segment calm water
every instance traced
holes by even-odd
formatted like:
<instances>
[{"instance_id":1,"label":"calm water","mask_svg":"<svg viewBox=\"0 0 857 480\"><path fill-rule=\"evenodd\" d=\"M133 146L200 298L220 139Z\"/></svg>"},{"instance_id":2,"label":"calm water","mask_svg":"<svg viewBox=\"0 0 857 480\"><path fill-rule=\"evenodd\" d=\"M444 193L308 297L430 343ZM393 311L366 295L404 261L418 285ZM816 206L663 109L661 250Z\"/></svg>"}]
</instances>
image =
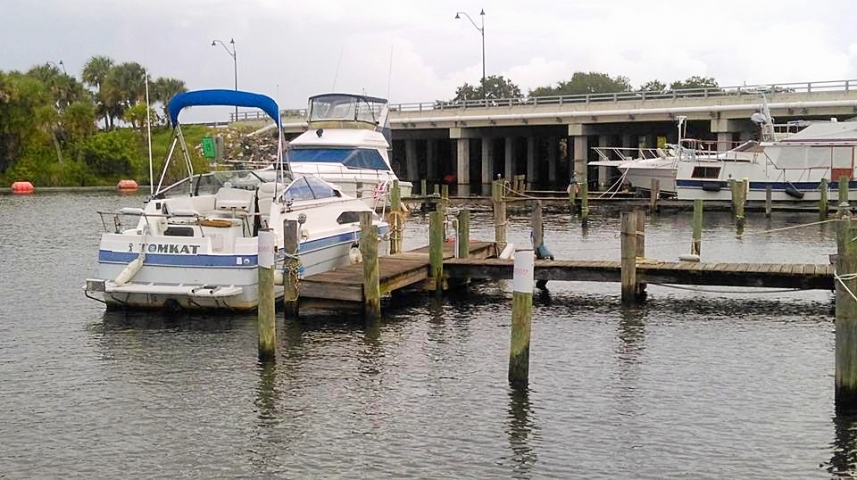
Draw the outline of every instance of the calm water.
<instances>
[{"instance_id":1,"label":"calm water","mask_svg":"<svg viewBox=\"0 0 857 480\"><path fill-rule=\"evenodd\" d=\"M511 297L511 282L488 282L438 301L418 294L386 309L383 325L371 330L332 316L308 315L299 322L282 323L276 366L257 366L255 316L221 317L105 314L102 306L83 297L82 281L94 272L101 225L95 211L140 205L141 198L99 194L57 194L26 197L0 196L0 278L5 301L0 303L0 478L80 477L491 478L829 478L854 464L856 456L851 421L835 419L833 411L833 336L830 292L789 292L734 289L684 290L651 285L648 305L631 309L619 308L619 284L555 283L535 298L529 395L512 394L506 383ZM831 225L763 234L758 232L815 221L813 215L750 216L744 236L737 237L726 216L707 215L702 248L703 260L824 263L835 246ZM618 218L594 218L586 230L557 213L546 218L546 243L558 258L618 259ZM652 258L673 259L690 250L690 212L661 215L648 223L647 254ZM426 222L417 215L409 219L406 246L426 244ZM519 214L511 218L510 240L519 244L529 237L526 216ZM492 239L490 213L475 213L473 238Z\"/></svg>"}]
</instances>

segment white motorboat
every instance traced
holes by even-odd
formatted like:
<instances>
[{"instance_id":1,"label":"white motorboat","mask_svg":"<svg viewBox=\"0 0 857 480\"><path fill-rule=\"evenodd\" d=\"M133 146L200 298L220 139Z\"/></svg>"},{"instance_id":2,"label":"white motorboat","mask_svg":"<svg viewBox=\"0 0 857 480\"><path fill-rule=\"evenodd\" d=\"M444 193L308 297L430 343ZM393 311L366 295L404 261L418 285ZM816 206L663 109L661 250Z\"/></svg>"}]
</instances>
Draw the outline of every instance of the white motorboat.
<instances>
[{"instance_id":1,"label":"white motorboat","mask_svg":"<svg viewBox=\"0 0 857 480\"><path fill-rule=\"evenodd\" d=\"M398 179L391 166L389 155L390 149L389 107L386 99L361 95L332 93L313 96L309 99L308 116L308 130L289 143L286 157L293 173L297 175L312 174L337 185L347 194L365 199L372 206L379 206L389 192L394 180L399 180L401 197L411 196L412 184Z\"/></svg>"},{"instance_id":2,"label":"white motorboat","mask_svg":"<svg viewBox=\"0 0 857 480\"><path fill-rule=\"evenodd\" d=\"M282 297L284 220L296 220L299 225L299 276L305 276L330 270L351 263L359 234L359 212L370 212L381 237L390 232L387 223L362 201L343 193L341 189L312 175L292 176L285 163L278 170L258 171L222 171L194 175L177 117L182 108L193 105L233 105L261 108L279 123L278 108L274 101L265 96L229 90L208 90L180 94L171 100L168 108L175 130L173 145L165 163L154 195L143 208L124 209L118 212L99 212L108 232L102 235L99 248L97 276L86 280L85 292L88 297L104 302L110 308L253 310L258 304L258 231L263 228L273 229L279 254L276 296ZM176 184L161 188L177 144L183 153L188 175ZM386 253L387 242L380 242L379 253ZM125 220L130 217L135 224L125 227Z\"/></svg>"}]
</instances>

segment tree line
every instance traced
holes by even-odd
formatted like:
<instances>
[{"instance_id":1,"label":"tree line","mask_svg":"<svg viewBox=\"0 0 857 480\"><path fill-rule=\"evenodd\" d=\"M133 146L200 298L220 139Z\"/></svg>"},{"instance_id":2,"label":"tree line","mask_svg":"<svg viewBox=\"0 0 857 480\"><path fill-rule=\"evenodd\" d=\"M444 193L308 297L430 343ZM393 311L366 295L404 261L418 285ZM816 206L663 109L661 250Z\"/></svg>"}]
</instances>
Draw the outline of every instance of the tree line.
<instances>
[{"instance_id":1,"label":"tree line","mask_svg":"<svg viewBox=\"0 0 857 480\"><path fill-rule=\"evenodd\" d=\"M665 92L674 90L696 88L719 88L718 82L713 77L693 76L685 80L675 81L668 85L658 80L650 80L635 90L627 77L621 76L611 77L607 74L595 72L575 72L569 80L529 90L527 97L537 97L642 91L649 92ZM466 83L457 88L453 101L478 100L485 98L492 99L511 99L524 97L520 88L510 80L501 75L493 75L485 78L484 84L473 85Z\"/></svg>"},{"instance_id":2,"label":"tree line","mask_svg":"<svg viewBox=\"0 0 857 480\"><path fill-rule=\"evenodd\" d=\"M25 72L15 71L0 71L0 180L27 179L35 181L40 185L89 185L113 181L114 177L138 172L143 157L139 149L146 144L142 132L149 117L156 128L166 124L166 105L171 97L186 90L183 80L165 77L152 78L145 67L136 62L118 63L106 56L94 56L85 63L79 78L52 62L35 65ZM160 105L160 113L155 109L147 110L145 99L148 81L150 105Z\"/></svg>"}]
</instances>

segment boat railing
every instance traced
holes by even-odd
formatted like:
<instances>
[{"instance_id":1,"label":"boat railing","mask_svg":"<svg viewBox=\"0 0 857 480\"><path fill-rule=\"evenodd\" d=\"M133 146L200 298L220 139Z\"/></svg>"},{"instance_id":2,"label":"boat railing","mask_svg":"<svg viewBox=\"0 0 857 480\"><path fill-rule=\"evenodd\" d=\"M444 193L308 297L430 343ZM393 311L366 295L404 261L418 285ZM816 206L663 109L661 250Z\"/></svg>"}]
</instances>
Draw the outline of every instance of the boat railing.
<instances>
[{"instance_id":1,"label":"boat railing","mask_svg":"<svg viewBox=\"0 0 857 480\"><path fill-rule=\"evenodd\" d=\"M668 154L665 149L658 148L632 147L593 147L593 149L599 157L599 161L623 161L642 160L658 158L665 158Z\"/></svg>"}]
</instances>

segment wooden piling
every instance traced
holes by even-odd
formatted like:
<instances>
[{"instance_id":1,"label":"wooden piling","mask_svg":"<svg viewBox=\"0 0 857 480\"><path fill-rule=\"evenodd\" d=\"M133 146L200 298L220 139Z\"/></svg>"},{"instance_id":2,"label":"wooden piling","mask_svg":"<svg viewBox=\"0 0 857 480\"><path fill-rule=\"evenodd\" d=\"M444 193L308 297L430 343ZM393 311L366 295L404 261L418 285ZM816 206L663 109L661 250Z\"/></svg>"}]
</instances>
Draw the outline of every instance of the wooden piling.
<instances>
[{"instance_id":1,"label":"wooden piling","mask_svg":"<svg viewBox=\"0 0 857 480\"><path fill-rule=\"evenodd\" d=\"M734 197L733 201L735 205L735 219L738 226L743 227L745 220L745 209L747 190L750 181L746 178L740 181L735 181L735 188L733 192Z\"/></svg>"},{"instance_id":2,"label":"wooden piling","mask_svg":"<svg viewBox=\"0 0 857 480\"><path fill-rule=\"evenodd\" d=\"M576 181L572 181L569 185L567 191L569 199L570 211L573 216L576 212L577 208L576 204L577 190L579 187Z\"/></svg>"},{"instance_id":3,"label":"wooden piling","mask_svg":"<svg viewBox=\"0 0 857 480\"><path fill-rule=\"evenodd\" d=\"M842 175L838 180L838 201L840 216L843 211L847 211L849 206L849 182L850 180L848 176Z\"/></svg>"},{"instance_id":4,"label":"wooden piling","mask_svg":"<svg viewBox=\"0 0 857 480\"><path fill-rule=\"evenodd\" d=\"M458 258L469 258L469 240L471 217L471 213L469 209L463 209L459 211L457 218L458 220L458 230L457 234L458 242L458 249L457 254Z\"/></svg>"},{"instance_id":5,"label":"wooden piling","mask_svg":"<svg viewBox=\"0 0 857 480\"><path fill-rule=\"evenodd\" d=\"M449 206L449 184L443 184L441 191L441 204L443 208L443 214L445 215L448 210Z\"/></svg>"},{"instance_id":6,"label":"wooden piling","mask_svg":"<svg viewBox=\"0 0 857 480\"><path fill-rule=\"evenodd\" d=\"M430 276L434 282L434 290L436 295L441 295L443 290L443 267L444 217L442 211L438 210L430 213L429 240L429 246Z\"/></svg>"},{"instance_id":7,"label":"wooden piling","mask_svg":"<svg viewBox=\"0 0 857 480\"><path fill-rule=\"evenodd\" d=\"M733 215L733 220L737 210L737 205L736 180L732 178L728 178L728 186L730 190L731 200L731 211Z\"/></svg>"},{"instance_id":8,"label":"wooden piling","mask_svg":"<svg viewBox=\"0 0 857 480\"><path fill-rule=\"evenodd\" d=\"M420 195L424 197L428 195L427 186L427 180L425 179L421 179L420 184Z\"/></svg>"},{"instance_id":9,"label":"wooden piling","mask_svg":"<svg viewBox=\"0 0 857 480\"><path fill-rule=\"evenodd\" d=\"M635 212L621 212L621 299L623 304L628 305L634 305L637 286L636 273L636 254L637 250L636 243L637 237L636 233L637 223Z\"/></svg>"},{"instance_id":10,"label":"wooden piling","mask_svg":"<svg viewBox=\"0 0 857 480\"><path fill-rule=\"evenodd\" d=\"M765 209L765 218L771 218L772 206L772 184L766 185Z\"/></svg>"},{"instance_id":11,"label":"wooden piling","mask_svg":"<svg viewBox=\"0 0 857 480\"><path fill-rule=\"evenodd\" d=\"M529 356L532 315L532 306L534 275L534 251L527 249L519 249L515 252L513 284L512 318L508 380L511 387L516 390L525 390L528 386Z\"/></svg>"},{"instance_id":12,"label":"wooden piling","mask_svg":"<svg viewBox=\"0 0 857 480\"><path fill-rule=\"evenodd\" d=\"M372 221L373 212L365 211L359 213L361 231L359 243L363 267L363 282L364 316L368 319L377 319L381 317L380 296L380 283L378 253L378 234L375 226Z\"/></svg>"},{"instance_id":13,"label":"wooden piling","mask_svg":"<svg viewBox=\"0 0 857 480\"><path fill-rule=\"evenodd\" d=\"M533 210L531 220L532 240L533 248L536 252L544 244L543 221L542 204L541 200L532 200L532 207Z\"/></svg>"},{"instance_id":14,"label":"wooden piling","mask_svg":"<svg viewBox=\"0 0 857 480\"><path fill-rule=\"evenodd\" d=\"M857 411L857 301L854 296L857 292L857 241L854 240L857 235L857 227L852 223L850 215L845 213L841 221L837 241L838 247L837 252L835 289L836 293L835 302L835 405L837 414L854 415Z\"/></svg>"},{"instance_id":15,"label":"wooden piling","mask_svg":"<svg viewBox=\"0 0 857 480\"><path fill-rule=\"evenodd\" d=\"M257 308L258 320L258 356L260 360L269 361L275 359L276 340L274 271L275 265L274 257L275 241L275 235L271 229L261 229L258 236L258 259L257 263L258 277L258 304Z\"/></svg>"},{"instance_id":16,"label":"wooden piling","mask_svg":"<svg viewBox=\"0 0 857 480\"><path fill-rule=\"evenodd\" d=\"M295 220L287 220L284 220L284 249L285 253L284 266L284 294L283 303L285 316L295 318L299 315L299 294L298 283L299 277L300 261L297 255L299 246L299 223Z\"/></svg>"},{"instance_id":17,"label":"wooden piling","mask_svg":"<svg viewBox=\"0 0 857 480\"><path fill-rule=\"evenodd\" d=\"M645 258L645 234L646 216L645 211L639 209L634 211L636 222L636 252L635 256L639 259ZM635 289L635 300L644 300L647 295L646 290L647 284L644 282L637 282Z\"/></svg>"},{"instance_id":18,"label":"wooden piling","mask_svg":"<svg viewBox=\"0 0 857 480\"><path fill-rule=\"evenodd\" d=\"M657 204L660 194L660 190L659 179L653 178L651 179L650 198L650 212L657 212Z\"/></svg>"},{"instance_id":19,"label":"wooden piling","mask_svg":"<svg viewBox=\"0 0 857 480\"><path fill-rule=\"evenodd\" d=\"M504 191L505 185L503 180L496 180L492 182L493 221L495 228L495 242L498 255L506 246L506 205Z\"/></svg>"},{"instance_id":20,"label":"wooden piling","mask_svg":"<svg viewBox=\"0 0 857 480\"><path fill-rule=\"evenodd\" d=\"M579 192L581 205L580 208L580 219L582 224L585 225L588 220L589 208L588 185L588 168L586 164L584 164L581 174L582 179Z\"/></svg>"},{"instance_id":21,"label":"wooden piling","mask_svg":"<svg viewBox=\"0 0 857 480\"><path fill-rule=\"evenodd\" d=\"M390 203L390 211L388 217L388 223L390 227L390 255L402 252L403 234L403 211L401 199L401 192L398 180L394 180L391 190Z\"/></svg>"},{"instance_id":22,"label":"wooden piling","mask_svg":"<svg viewBox=\"0 0 857 480\"><path fill-rule=\"evenodd\" d=\"M692 226L693 236L691 248L691 255L701 255L701 239L703 220L703 199L695 199L693 203L693 215Z\"/></svg>"},{"instance_id":23,"label":"wooden piling","mask_svg":"<svg viewBox=\"0 0 857 480\"><path fill-rule=\"evenodd\" d=\"M822 220L826 219L828 215L828 197L829 187L827 178L822 178L820 182L819 188L820 192L819 203L819 218Z\"/></svg>"}]
</instances>

